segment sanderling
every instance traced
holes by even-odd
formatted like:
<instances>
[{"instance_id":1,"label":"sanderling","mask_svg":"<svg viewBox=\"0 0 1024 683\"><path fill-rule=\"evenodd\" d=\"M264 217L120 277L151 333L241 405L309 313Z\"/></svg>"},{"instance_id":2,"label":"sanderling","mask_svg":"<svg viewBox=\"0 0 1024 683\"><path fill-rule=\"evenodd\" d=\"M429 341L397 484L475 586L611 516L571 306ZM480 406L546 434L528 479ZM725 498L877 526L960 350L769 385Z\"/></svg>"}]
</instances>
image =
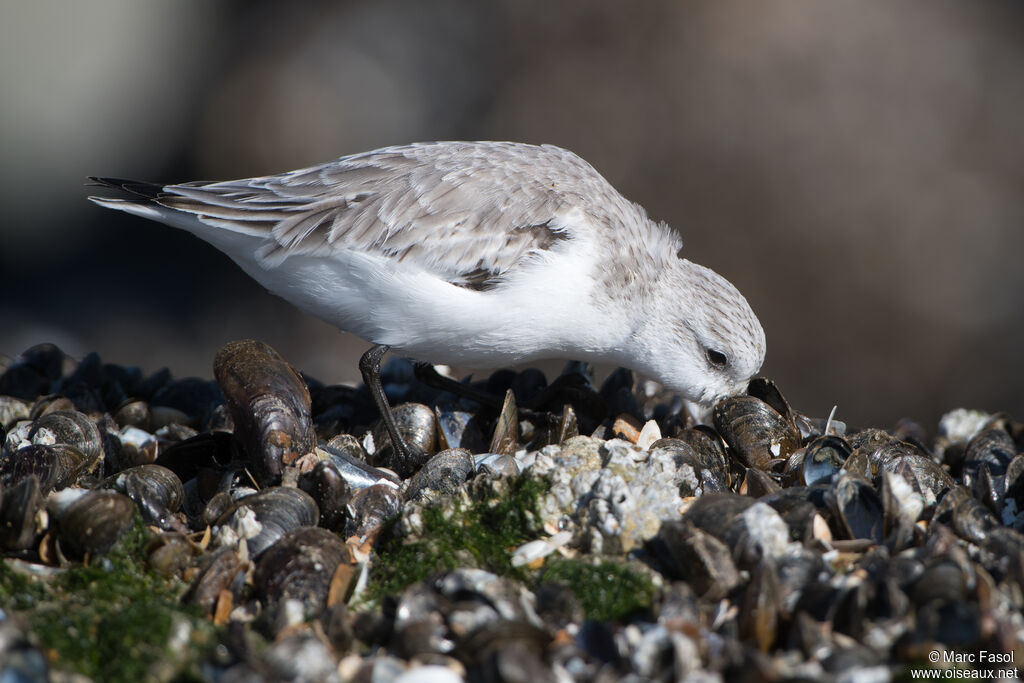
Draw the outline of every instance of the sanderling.
<instances>
[{"instance_id":1,"label":"sanderling","mask_svg":"<svg viewBox=\"0 0 1024 683\"><path fill-rule=\"evenodd\" d=\"M651 221L642 207L625 199L593 167L573 153L557 147L504 142L431 142L384 148L278 175L223 182L191 182L167 185L94 177L99 184L127 191L129 199L89 197L98 204L182 228L219 248L263 286L305 311L374 344L359 364L397 448L402 448L379 379L379 359L389 348L419 360L469 367L492 367L548 357L606 362L630 368L703 405L741 390L761 366L765 352L764 331L745 299L733 285L713 271L682 258L682 239L664 224Z\"/></svg>"}]
</instances>

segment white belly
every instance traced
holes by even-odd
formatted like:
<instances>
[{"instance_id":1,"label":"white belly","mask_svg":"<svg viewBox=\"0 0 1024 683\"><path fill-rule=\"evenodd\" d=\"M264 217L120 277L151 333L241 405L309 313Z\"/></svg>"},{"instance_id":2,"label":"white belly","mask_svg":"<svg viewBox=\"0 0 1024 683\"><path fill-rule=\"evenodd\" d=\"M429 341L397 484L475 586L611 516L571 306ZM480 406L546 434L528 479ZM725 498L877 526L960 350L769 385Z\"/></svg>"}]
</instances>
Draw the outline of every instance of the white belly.
<instances>
[{"instance_id":1,"label":"white belly","mask_svg":"<svg viewBox=\"0 0 1024 683\"><path fill-rule=\"evenodd\" d=\"M373 343L390 345L395 351L426 361L472 367L489 367L542 358L616 359L629 325L593 308L590 269L593 263L583 255L550 254L509 277L508 283L484 292L453 285L421 269L378 255L353 251L337 252L330 257L292 256L275 268L266 268L258 262L250 246L239 249L240 236L232 234L224 245L224 232L201 236L230 255L251 276L268 289L304 311Z\"/></svg>"}]
</instances>

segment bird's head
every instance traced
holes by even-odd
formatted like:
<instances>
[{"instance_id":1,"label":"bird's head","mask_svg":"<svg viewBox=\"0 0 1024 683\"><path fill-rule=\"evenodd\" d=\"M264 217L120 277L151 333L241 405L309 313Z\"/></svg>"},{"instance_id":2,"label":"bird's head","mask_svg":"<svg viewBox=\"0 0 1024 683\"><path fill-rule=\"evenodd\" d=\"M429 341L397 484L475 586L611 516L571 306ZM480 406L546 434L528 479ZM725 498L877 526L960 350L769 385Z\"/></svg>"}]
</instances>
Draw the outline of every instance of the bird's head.
<instances>
[{"instance_id":1,"label":"bird's head","mask_svg":"<svg viewBox=\"0 0 1024 683\"><path fill-rule=\"evenodd\" d=\"M644 349L642 362L645 367L640 370L689 400L706 406L728 396L744 391L748 382L760 369L765 355L765 335L762 327L746 300L732 284L712 270L680 258L669 264L656 285L661 290L657 299L664 303L637 327L636 338L639 348Z\"/></svg>"}]
</instances>

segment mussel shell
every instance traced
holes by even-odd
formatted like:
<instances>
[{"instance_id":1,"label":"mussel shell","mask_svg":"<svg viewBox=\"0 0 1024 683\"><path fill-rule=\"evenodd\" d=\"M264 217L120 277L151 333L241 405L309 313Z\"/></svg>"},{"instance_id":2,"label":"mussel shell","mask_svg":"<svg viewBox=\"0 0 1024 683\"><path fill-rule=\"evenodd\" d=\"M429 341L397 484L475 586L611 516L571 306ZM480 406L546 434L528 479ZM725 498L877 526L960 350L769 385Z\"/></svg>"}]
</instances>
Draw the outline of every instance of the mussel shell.
<instances>
[{"instance_id":1,"label":"mussel shell","mask_svg":"<svg viewBox=\"0 0 1024 683\"><path fill-rule=\"evenodd\" d=\"M1004 498L1016 500L1016 510L1019 512L1024 510L1024 454L1016 456L1010 463L1007 468L1004 478Z\"/></svg>"},{"instance_id":2,"label":"mussel shell","mask_svg":"<svg viewBox=\"0 0 1024 683\"><path fill-rule=\"evenodd\" d=\"M827 435L825 432L827 427L829 434L842 436L847 433L847 424L834 418L822 417L814 418L795 412L793 414L793 422L800 434L802 439L806 441L821 436Z\"/></svg>"},{"instance_id":3,"label":"mussel shell","mask_svg":"<svg viewBox=\"0 0 1024 683\"><path fill-rule=\"evenodd\" d=\"M42 416L55 412L73 412L77 410L74 402L71 398L59 393L50 393L38 396L31 404L28 419L33 422Z\"/></svg>"},{"instance_id":4,"label":"mussel shell","mask_svg":"<svg viewBox=\"0 0 1024 683\"><path fill-rule=\"evenodd\" d=\"M598 393L605 404L609 415L616 415L627 414L642 422L643 416L642 410L633 391L635 380L634 373L627 368L619 367L611 372L598 389Z\"/></svg>"},{"instance_id":5,"label":"mussel shell","mask_svg":"<svg viewBox=\"0 0 1024 683\"><path fill-rule=\"evenodd\" d=\"M152 426L152 415L149 404L145 401L137 399L131 399L121 404L114 412L113 417L118 426L122 428L130 426L149 431Z\"/></svg>"},{"instance_id":6,"label":"mussel shell","mask_svg":"<svg viewBox=\"0 0 1024 683\"><path fill-rule=\"evenodd\" d=\"M165 577L181 576L196 556L202 550L200 546L190 541L183 533L164 533L152 537L146 544L145 553L148 566L155 571Z\"/></svg>"},{"instance_id":7,"label":"mussel shell","mask_svg":"<svg viewBox=\"0 0 1024 683\"><path fill-rule=\"evenodd\" d=\"M561 444L570 438L579 435L579 426L575 411L570 403L563 406L561 415L556 425L551 442L557 445Z\"/></svg>"},{"instance_id":8,"label":"mussel shell","mask_svg":"<svg viewBox=\"0 0 1024 683\"><path fill-rule=\"evenodd\" d=\"M649 448L650 455L663 454L670 455L678 470L683 473L680 489L680 495L685 496L701 495L705 493L727 490L729 486L729 472L724 449L710 445L712 440L702 432L691 430L686 430L695 434L689 441L678 438L663 438L656 441ZM691 443L697 443L696 449Z\"/></svg>"},{"instance_id":9,"label":"mussel shell","mask_svg":"<svg viewBox=\"0 0 1024 683\"><path fill-rule=\"evenodd\" d=\"M793 551L779 558L776 563L780 586L782 593L781 600L784 613L791 614L801 594L810 586L817 584L823 574L828 571L826 562L822 558L820 554L804 547L797 547Z\"/></svg>"},{"instance_id":10,"label":"mussel shell","mask_svg":"<svg viewBox=\"0 0 1024 683\"><path fill-rule=\"evenodd\" d=\"M792 422L794 415L792 410L788 402L784 397L774 381L763 377L755 377L748 382L747 395L755 397L772 407L784 420Z\"/></svg>"},{"instance_id":11,"label":"mussel shell","mask_svg":"<svg viewBox=\"0 0 1024 683\"><path fill-rule=\"evenodd\" d=\"M438 448L444 450L451 448L464 448L476 453L485 451L487 447L479 416L473 413L463 411L441 410L438 406L435 410L439 437Z\"/></svg>"},{"instance_id":12,"label":"mussel shell","mask_svg":"<svg viewBox=\"0 0 1024 683\"><path fill-rule=\"evenodd\" d=\"M515 394L517 402L524 404L533 400L548 384L547 379L543 371L537 368L529 367L516 373L510 385L503 388L511 388ZM500 395L501 389L496 393Z\"/></svg>"},{"instance_id":13,"label":"mussel shell","mask_svg":"<svg viewBox=\"0 0 1024 683\"><path fill-rule=\"evenodd\" d=\"M909 595L912 601L919 606L934 601L962 600L966 598L968 581L959 565L953 561L941 558L930 563L911 587Z\"/></svg>"},{"instance_id":14,"label":"mussel shell","mask_svg":"<svg viewBox=\"0 0 1024 683\"><path fill-rule=\"evenodd\" d=\"M172 515L180 509L185 497L184 486L175 473L164 467L157 465L140 465L117 473L102 482L101 487L113 489L126 495L137 505L146 523L153 524L166 529L182 530L180 523L172 519Z\"/></svg>"},{"instance_id":15,"label":"mussel shell","mask_svg":"<svg viewBox=\"0 0 1024 683\"><path fill-rule=\"evenodd\" d=\"M946 492L936 506L932 516L932 522L952 526L953 513L958 504L963 500L971 497L970 491L961 485L956 485Z\"/></svg>"},{"instance_id":16,"label":"mussel shell","mask_svg":"<svg viewBox=\"0 0 1024 683\"><path fill-rule=\"evenodd\" d=\"M494 478L517 476L521 471L518 463L513 456L490 453L482 453L472 456L475 470L483 475Z\"/></svg>"},{"instance_id":17,"label":"mussel shell","mask_svg":"<svg viewBox=\"0 0 1024 683\"><path fill-rule=\"evenodd\" d=\"M927 506L933 506L954 484L954 480L941 466L929 457L911 452L908 452L879 460L879 470L888 471L900 476L910 484L913 489L921 494Z\"/></svg>"},{"instance_id":18,"label":"mussel shell","mask_svg":"<svg viewBox=\"0 0 1024 683\"><path fill-rule=\"evenodd\" d=\"M718 435L710 427L698 426L691 429L685 429L679 432L674 438L687 444L691 447L701 467L710 470L727 470L729 462L725 447ZM662 439L651 445L653 449L666 440Z\"/></svg>"},{"instance_id":19,"label":"mussel shell","mask_svg":"<svg viewBox=\"0 0 1024 683\"><path fill-rule=\"evenodd\" d=\"M180 508L184 498L184 491L182 482L174 472L163 466L152 464L138 466L124 470L108 478L104 484L123 493L128 493L132 488L133 481L144 484L151 489L151 495L156 496L156 502L170 511L175 513Z\"/></svg>"},{"instance_id":20,"label":"mussel shell","mask_svg":"<svg viewBox=\"0 0 1024 683\"><path fill-rule=\"evenodd\" d=\"M87 456L73 446L66 444L43 445L39 444L30 444L4 456L0 461L0 485L11 486L29 476L36 476L44 494L52 490L59 490L71 485L88 470L89 464Z\"/></svg>"},{"instance_id":21,"label":"mussel shell","mask_svg":"<svg viewBox=\"0 0 1024 683\"><path fill-rule=\"evenodd\" d=\"M989 532L1002 526L985 504L970 496L964 496L955 506L952 514L953 528L962 539L981 544L985 542Z\"/></svg>"},{"instance_id":22,"label":"mussel shell","mask_svg":"<svg viewBox=\"0 0 1024 683\"><path fill-rule=\"evenodd\" d=\"M819 484L813 487L799 487L795 486L784 488L761 498L760 501L769 505L777 512L790 529L790 536L794 541L809 542L819 537L823 532L819 525L824 523L823 515L829 515L825 485Z\"/></svg>"},{"instance_id":23,"label":"mussel shell","mask_svg":"<svg viewBox=\"0 0 1024 683\"><path fill-rule=\"evenodd\" d=\"M738 618L741 637L755 645L763 652L768 652L778 636L778 623L781 617L781 596L782 592L774 562L768 560L753 567L751 571L751 579L744 589Z\"/></svg>"},{"instance_id":24,"label":"mussel shell","mask_svg":"<svg viewBox=\"0 0 1024 683\"><path fill-rule=\"evenodd\" d=\"M724 597L742 582L734 562L730 549L719 539L701 529L676 519L663 524L651 544L661 561L665 572L669 576L683 580L705 599L718 600Z\"/></svg>"},{"instance_id":25,"label":"mussel shell","mask_svg":"<svg viewBox=\"0 0 1024 683\"><path fill-rule=\"evenodd\" d=\"M674 438L686 444L692 449L698 468L698 474L704 493L716 491L725 491L730 489L732 480L732 472L725 446L718 434L709 427L699 426L681 431ZM651 444L651 450L673 442L663 439Z\"/></svg>"},{"instance_id":26,"label":"mussel shell","mask_svg":"<svg viewBox=\"0 0 1024 683\"><path fill-rule=\"evenodd\" d=\"M387 484L378 484L358 490L352 497L348 506L348 521L346 525L345 537L353 536L362 537L368 534L399 514L402 508L402 497L394 486Z\"/></svg>"},{"instance_id":27,"label":"mussel shell","mask_svg":"<svg viewBox=\"0 0 1024 683\"><path fill-rule=\"evenodd\" d=\"M55 381L61 377L66 356L56 345L44 343L32 347L19 355L0 375L0 394L24 399L33 400L38 396L48 392Z\"/></svg>"},{"instance_id":28,"label":"mussel shell","mask_svg":"<svg viewBox=\"0 0 1024 683\"><path fill-rule=\"evenodd\" d=\"M163 446L155 464L168 468L175 473L182 482L186 482L198 476L201 471L211 470L218 472L230 471L234 464L238 464L239 455L236 441L229 432L206 432Z\"/></svg>"},{"instance_id":29,"label":"mussel shell","mask_svg":"<svg viewBox=\"0 0 1024 683\"><path fill-rule=\"evenodd\" d=\"M359 440L354 436L350 434L338 434L327 441L326 445L332 452L336 451L343 457L368 462L369 457Z\"/></svg>"},{"instance_id":30,"label":"mussel shell","mask_svg":"<svg viewBox=\"0 0 1024 683\"><path fill-rule=\"evenodd\" d=\"M510 388L506 393L493 433L490 445L489 452L507 455L514 455L518 445L518 430L519 426L518 411L513 393Z\"/></svg>"},{"instance_id":31,"label":"mussel shell","mask_svg":"<svg viewBox=\"0 0 1024 683\"><path fill-rule=\"evenodd\" d=\"M228 405L224 403L215 406L210 413L207 421L204 426L206 430L217 431L227 431L234 432L235 426Z\"/></svg>"},{"instance_id":32,"label":"mussel shell","mask_svg":"<svg viewBox=\"0 0 1024 683\"><path fill-rule=\"evenodd\" d=\"M840 439L819 420L803 420L768 381L751 383L748 410L760 433L766 414L781 419L797 447L785 460L781 444L746 455L710 429L683 429L657 393L633 390L631 374L620 370L597 394L579 374L546 399L562 412L523 411L498 429L505 454L487 453L490 441L467 433L484 424L489 438L496 415L465 400L433 407L436 396L399 377L393 394L428 403L441 446L477 444L468 451L443 449L429 459L404 464L403 479L372 467L357 437L338 430L370 423L377 414L364 389L331 389L313 411L330 448L310 450L324 460L305 473L283 469L314 500L293 489L257 491L239 445L228 420L226 403L201 422L193 412L218 390L210 382L171 382L166 372L148 384L129 376L108 389L97 357L90 356L64 381L59 362L45 383L46 397L0 401L0 481L0 550L16 572L60 573L53 563L101 551L75 547L75 538L105 534L113 524L72 533L75 507L114 493L94 487L117 487L152 524L172 527L181 505L197 531L210 524L233 524L205 536L157 532L146 550L150 568L177 581L198 576L187 597L229 624L210 671L237 678L241 662L253 677L273 678L293 656L297 672L309 651L290 648L315 642L325 678L424 677L420 664L446 665L472 680L596 680L627 676L658 680L746 675L760 679L841 677L873 665L872 655L913 662L937 640L962 652L1015 648L1024 574L1024 466L1020 429L998 417L969 441L961 435L954 448L926 447L920 428L904 423L890 434L865 429ZM410 498L417 500L386 545L422 542L421 505L451 494L484 503L509 488L520 465L552 487L539 498L533 529L573 536L584 550L588 534L623 531L640 518L615 509L658 504L671 518L651 522L652 539L629 562L651 576L659 594L652 608L614 619L596 618L581 606L590 597L559 583L536 585L543 572L501 579L473 569L435 575L348 616L342 601L355 567L345 536L361 537L360 555ZM672 436L641 450L602 444L608 428L565 447L543 448L589 428L565 400L577 383L614 415L642 410ZM173 469L127 468L114 442L117 423L156 429L171 419L207 431L193 442L179 442L196 431L175 422L154 432L161 462ZM89 473L76 418L84 414L99 433L98 458L111 476L101 483ZM495 397L527 374L496 373ZM246 409L277 414L282 396L270 390L271 402ZM262 636L273 637L277 668L268 668ZM513 390L523 408L543 384ZM308 617L321 613L318 623L294 623L296 600ZM102 396L108 415L82 410ZM177 407L148 408L154 392ZM390 559L382 545L368 570ZM84 487L47 496L47 490L68 485ZM267 624L290 626L288 633L266 632ZM594 515L593 499L605 504L609 514ZM517 460L511 453L524 444L529 454ZM545 568L566 564L551 554ZM623 547L610 542L602 548L613 554ZM660 472L672 480L648 484ZM115 497L122 513L134 507ZM446 511L459 500L440 501Z\"/></svg>"},{"instance_id":33,"label":"mussel shell","mask_svg":"<svg viewBox=\"0 0 1024 683\"><path fill-rule=\"evenodd\" d=\"M301 474L298 480L298 487L308 493L315 501L320 513L319 526L330 530L343 531L347 516L347 505L351 494L351 488L337 468L330 460L318 462L311 471Z\"/></svg>"},{"instance_id":34,"label":"mussel shell","mask_svg":"<svg viewBox=\"0 0 1024 683\"><path fill-rule=\"evenodd\" d=\"M154 434L162 444L167 443L176 444L190 439L200 434L197 430L185 423L173 422L169 422L162 424L158 424L156 407L154 409L154 425L155 429ZM206 432L202 436L210 435L212 433Z\"/></svg>"},{"instance_id":35,"label":"mussel shell","mask_svg":"<svg viewBox=\"0 0 1024 683\"><path fill-rule=\"evenodd\" d=\"M786 457L800 447L800 434L792 424L765 402L753 396L734 396L719 402L713 409L714 426L744 466L767 469L773 459Z\"/></svg>"},{"instance_id":36,"label":"mussel shell","mask_svg":"<svg viewBox=\"0 0 1024 683\"><path fill-rule=\"evenodd\" d=\"M1024 560L1024 534L1012 528L1006 527L1001 527L989 531L987 536L981 544L988 557L982 557L983 565L990 575L1003 577L1003 581L1015 583L1020 587L1024 587L1024 576L1022 564Z\"/></svg>"},{"instance_id":37,"label":"mussel shell","mask_svg":"<svg viewBox=\"0 0 1024 683\"><path fill-rule=\"evenodd\" d=\"M523 620L505 620L497 623L486 624L457 645L456 658L466 663L466 679L473 681L534 681L538 683L553 683L558 679L549 669L545 659L551 645L550 633L531 622Z\"/></svg>"},{"instance_id":38,"label":"mussel shell","mask_svg":"<svg viewBox=\"0 0 1024 683\"><path fill-rule=\"evenodd\" d=\"M10 551L27 549L31 547L37 534L36 516L43 506L43 499L38 479L31 475L22 479L14 486L2 489L0 497L0 549Z\"/></svg>"},{"instance_id":39,"label":"mussel shell","mask_svg":"<svg viewBox=\"0 0 1024 683\"><path fill-rule=\"evenodd\" d=\"M185 421L197 427L206 425L216 406L225 401L217 382L193 377L167 381L154 392L150 400L150 408L154 426L160 426L173 422Z\"/></svg>"},{"instance_id":40,"label":"mussel shell","mask_svg":"<svg viewBox=\"0 0 1024 683\"><path fill-rule=\"evenodd\" d=\"M481 642L475 638L478 631L492 625L501 628L509 626L508 635L518 637L517 626L532 622L536 625L536 618L532 608L533 596L520 582L476 568L458 568L429 579L429 586L442 604L450 603L449 616L451 627L451 634L464 642ZM422 617L422 613L418 614L421 601L417 600L406 602L405 598L410 593L405 591L399 604L399 611L404 605L409 607L408 616L414 620ZM401 625L404 620L400 616L395 625Z\"/></svg>"},{"instance_id":41,"label":"mussel shell","mask_svg":"<svg viewBox=\"0 0 1024 683\"><path fill-rule=\"evenodd\" d=\"M575 411L571 404L567 403L562 406L558 419L554 419L555 414L548 414L549 419L526 422L522 434L523 440L531 443L530 448L539 448L550 444L559 445L568 439L579 435L579 426ZM531 424L534 428L533 433L529 434L528 430ZM472 451L476 453L481 451Z\"/></svg>"},{"instance_id":42,"label":"mussel shell","mask_svg":"<svg viewBox=\"0 0 1024 683\"><path fill-rule=\"evenodd\" d=\"M71 399L77 409L89 414L103 412L105 404L103 395L108 396L112 403L119 403L124 397L123 390L114 382L108 382L102 386L104 378L103 364L98 354L90 351L77 364L72 371L62 378L56 388L59 393Z\"/></svg>"},{"instance_id":43,"label":"mussel shell","mask_svg":"<svg viewBox=\"0 0 1024 683\"><path fill-rule=\"evenodd\" d=\"M834 436L823 436L815 439L807 445L801 468L803 483L809 485L825 480L829 480L842 469L845 462L852 453L852 448L844 439Z\"/></svg>"},{"instance_id":44,"label":"mussel shell","mask_svg":"<svg viewBox=\"0 0 1024 683\"><path fill-rule=\"evenodd\" d=\"M234 507L236 501L231 496L227 491L219 491L209 498L206 502L201 511L200 520L202 526L208 526L212 527L218 523L218 520Z\"/></svg>"},{"instance_id":45,"label":"mussel shell","mask_svg":"<svg viewBox=\"0 0 1024 683\"><path fill-rule=\"evenodd\" d=\"M351 430L356 418L358 408L364 405L360 399L360 390L354 387L339 385L323 386L307 381L310 391L312 413L318 436L322 439L328 439ZM372 417L367 417L363 422L369 422Z\"/></svg>"},{"instance_id":46,"label":"mussel shell","mask_svg":"<svg viewBox=\"0 0 1024 683\"><path fill-rule=\"evenodd\" d=\"M101 435L96 425L86 414L73 410L50 412L34 420L29 438L36 443L44 429L53 435L55 443L71 445L81 451L86 457L89 463L89 470L103 458Z\"/></svg>"},{"instance_id":47,"label":"mussel shell","mask_svg":"<svg viewBox=\"0 0 1024 683\"><path fill-rule=\"evenodd\" d=\"M71 398L58 394L47 394L49 395L39 397L33 404L30 411L29 419L34 421L40 417L55 412L68 412L75 411L76 407L74 402Z\"/></svg>"},{"instance_id":48,"label":"mussel shell","mask_svg":"<svg viewBox=\"0 0 1024 683\"><path fill-rule=\"evenodd\" d=\"M906 479L897 474L883 470L880 476L879 492L884 512L884 525L883 530L888 546L893 549L901 549L911 544L914 534L914 524L920 516L925 506L924 498Z\"/></svg>"},{"instance_id":49,"label":"mussel shell","mask_svg":"<svg viewBox=\"0 0 1024 683\"><path fill-rule=\"evenodd\" d=\"M788 526L775 509L765 503L758 501L753 506L734 516L729 522L721 540L731 549L732 557L739 568L752 570L767 560L773 560L783 556L790 543L790 531Z\"/></svg>"},{"instance_id":50,"label":"mussel shell","mask_svg":"<svg viewBox=\"0 0 1024 683\"><path fill-rule=\"evenodd\" d=\"M833 484L831 500L836 517L839 521L841 536L850 539L867 539L879 544L883 541L884 519L884 507L880 496L870 483L853 475L845 474L837 478Z\"/></svg>"},{"instance_id":51,"label":"mussel shell","mask_svg":"<svg viewBox=\"0 0 1024 683\"><path fill-rule=\"evenodd\" d=\"M855 449L843 464L843 469L850 473L865 479L872 479L872 468L868 456L861 450Z\"/></svg>"},{"instance_id":52,"label":"mussel shell","mask_svg":"<svg viewBox=\"0 0 1024 683\"><path fill-rule=\"evenodd\" d=\"M979 605L965 600L935 600L922 606L915 611L915 626L912 637L917 642L928 642L943 643L959 652L964 652L976 648L984 636L985 630L985 620L979 609Z\"/></svg>"},{"instance_id":53,"label":"mussel shell","mask_svg":"<svg viewBox=\"0 0 1024 683\"><path fill-rule=\"evenodd\" d=\"M197 604L208 614L212 614L223 592L231 589L240 583L239 579L243 576L247 565L232 548L223 547L205 555L199 572L182 598L182 602Z\"/></svg>"},{"instance_id":54,"label":"mussel shell","mask_svg":"<svg viewBox=\"0 0 1024 683\"><path fill-rule=\"evenodd\" d=\"M453 493L470 477L474 470L474 460L468 449L448 449L435 455L409 480L405 495L407 500L434 500Z\"/></svg>"},{"instance_id":55,"label":"mussel shell","mask_svg":"<svg viewBox=\"0 0 1024 683\"><path fill-rule=\"evenodd\" d=\"M963 461L963 484L969 488L974 488L974 482L980 476L982 467L987 468L990 475L1002 478L1008 466L1017 453L1015 444L1011 436L1000 428L988 428L981 431L968 443Z\"/></svg>"},{"instance_id":56,"label":"mussel shell","mask_svg":"<svg viewBox=\"0 0 1024 683\"><path fill-rule=\"evenodd\" d=\"M142 429L129 425L117 432L115 441L116 455L113 448L108 451L108 461L107 466L115 471L121 470L140 465L152 463L157 460L159 446L156 437Z\"/></svg>"},{"instance_id":57,"label":"mussel shell","mask_svg":"<svg viewBox=\"0 0 1024 683\"><path fill-rule=\"evenodd\" d=\"M251 557L257 557L287 532L301 526L315 526L319 520L319 512L313 498L306 492L294 487L271 487L235 501L220 517L216 522L217 526L231 523L233 518L243 508L247 508L253 512L257 521L262 527L256 535L246 540Z\"/></svg>"},{"instance_id":58,"label":"mussel shell","mask_svg":"<svg viewBox=\"0 0 1024 683\"><path fill-rule=\"evenodd\" d=\"M62 549L68 556L81 557L105 553L133 526L135 518L135 505L128 497L112 491L94 490L86 493L71 503L57 517L58 538Z\"/></svg>"},{"instance_id":59,"label":"mussel shell","mask_svg":"<svg viewBox=\"0 0 1024 683\"><path fill-rule=\"evenodd\" d=\"M0 394L0 443L3 442L4 429L9 428L19 421L29 419L31 405L28 401L14 397Z\"/></svg>"},{"instance_id":60,"label":"mussel shell","mask_svg":"<svg viewBox=\"0 0 1024 683\"><path fill-rule=\"evenodd\" d=\"M1005 493L1003 475L993 475L988 463L982 463L975 476L970 481L972 492L975 498L986 505L994 515L1001 516Z\"/></svg>"},{"instance_id":61,"label":"mussel shell","mask_svg":"<svg viewBox=\"0 0 1024 683\"><path fill-rule=\"evenodd\" d=\"M314 616L325 608L332 579L339 564L352 562L352 555L347 545L335 534L323 528L306 526L294 529L286 533L263 553L256 564L253 581L257 593L262 599L272 598L275 602L290 599L299 600L305 608L307 617Z\"/></svg>"},{"instance_id":62,"label":"mussel shell","mask_svg":"<svg viewBox=\"0 0 1024 683\"><path fill-rule=\"evenodd\" d=\"M386 467L396 472L401 478L407 478L417 471L437 449L437 431L436 418L433 410L425 405L417 403L405 403L394 407L393 412L396 425L400 435L413 452L413 458L409 461L402 459L392 446L390 439L382 419L373 429L373 441L376 447L371 459L371 464L380 467Z\"/></svg>"},{"instance_id":63,"label":"mussel shell","mask_svg":"<svg viewBox=\"0 0 1024 683\"><path fill-rule=\"evenodd\" d=\"M774 494L781 490L781 486L765 471L752 468L747 468L744 474L743 480L741 484L740 493L756 498Z\"/></svg>"},{"instance_id":64,"label":"mussel shell","mask_svg":"<svg viewBox=\"0 0 1024 683\"><path fill-rule=\"evenodd\" d=\"M442 655L449 653L453 650L454 644L449 636L448 626L441 613L447 602L440 596L424 581L408 587L402 592L397 608L393 626L394 630L391 645L399 655L405 658Z\"/></svg>"},{"instance_id":65,"label":"mussel shell","mask_svg":"<svg viewBox=\"0 0 1024 683\"><path fill-rule=\"evenodd\" d=\"M875 428L868 428L846 435L844 438L854 450L854 454L862 454L866 457L872 456L880 448L889 444L899 444L899 441L883 430Z\"/></svg>"},{"instance_id":66,"label":"mussel shell","mask_svg":"<svg viewBox=\"0 0 1024 683\"><path fill-rule=\"evenodd\" d=\"M866 453L871 467L872 476L876 476L879 471L884 469L895 471L899 463L906 461L932 461L927 452L915 444L890 438L879 444L874 449L870 450L863 445L855 449L855 453ZM920 469L916 465L914 469Z\"/></svg>"},{"instance_id":67,"label":"mussel shell","mask_svg":"<svg viewBox=\"0 0 1024 683\"><path fill-rule=\"evenodd\" d=\"M723 541L727 539L729 527L733 518L741 514L757 502L753 498L729 492L706 494L697 499L687 510L683 516L683 520Z\"/></svg>"},{"instance_id":68,"label":"mussel shell","mask_svg":"<svg viewBox=\"0 0 1024 683\"><path fill-rule=\"evenodd\" d=\"M311 451L317 442L311 416L311 400L307 386L301 377L277 352L262 342L246 340L227 344L218 353L214 362L215 375L226 400L240 442L258 481L264 485L279 481L284 465Z\"/></svg>"},{"instance_id":69,"label":"mussel shell","mask_svg":"<svg viewBox=\"0 0 1024 683\"><path fill-rule=\"evenodd\" d=\"M586 376L572 370L568 370L557 377L554 381L537 394L532 401L524 406L538 411L561 414L564 405L571 404L577 417L579 433L590 434L595 430L608 413L604 402L595 390Z\"/></svg>"}]
</instances>

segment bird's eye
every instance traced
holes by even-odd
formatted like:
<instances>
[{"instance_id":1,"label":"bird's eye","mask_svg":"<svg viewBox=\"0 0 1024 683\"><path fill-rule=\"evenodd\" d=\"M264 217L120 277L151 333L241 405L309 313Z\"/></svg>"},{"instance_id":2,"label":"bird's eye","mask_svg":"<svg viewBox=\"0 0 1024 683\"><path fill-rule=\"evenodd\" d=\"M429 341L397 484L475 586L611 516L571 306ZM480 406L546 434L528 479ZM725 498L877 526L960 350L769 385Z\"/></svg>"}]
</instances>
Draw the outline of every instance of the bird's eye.
<instances>
[{"instance_id":1,"label":"bird's eye","mask_svg":"<svg viewBox=\"0 0 1024 683\"><path fill-rule=\"evenodd\" d=\"M714 367L718 369L724 369L728 364L728 359L726 355L719 351L710 348L706 350L706 356L709 363Z\"/></svg>"}]
</instances>

